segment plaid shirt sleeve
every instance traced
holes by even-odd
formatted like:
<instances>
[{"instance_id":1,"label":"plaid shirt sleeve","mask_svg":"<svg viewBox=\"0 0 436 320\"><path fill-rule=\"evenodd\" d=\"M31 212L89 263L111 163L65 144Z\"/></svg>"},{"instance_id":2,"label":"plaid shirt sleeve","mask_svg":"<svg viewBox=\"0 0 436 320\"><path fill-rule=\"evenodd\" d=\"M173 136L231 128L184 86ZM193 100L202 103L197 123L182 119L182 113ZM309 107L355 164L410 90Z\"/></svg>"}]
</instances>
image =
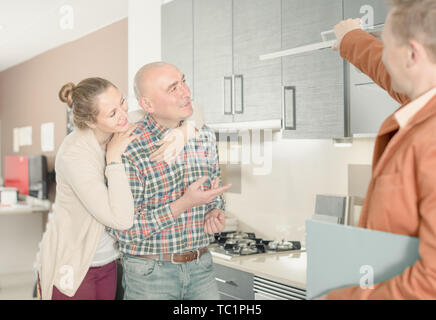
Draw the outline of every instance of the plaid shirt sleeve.
<instances>
[{"instance_id":1,"label":"plaid shirt sleeve","mask_svg":"<svg viewBox=\"0 0 436 320\"><path fill-rule=\"evenodd\" d=\"M126 231L118 231L119 238L128 243L131 235L139 236L139 239L146 239L176 224L170 208L170 204L167 204L152 210L147 210L146 206L145 181L138 167L132 159L125 153L122 157L123 162L130 186L134 202L135 211L134 222L132 228Z\"/></svg>"},{"instance_id":2,"label":"plaid shirt sleeve","mask_svg":"<svg viewBox=\"0 0 436 320\"><path fill-rule=\"evenodd\" d=\"M212 176L210 177L210 181L212 181L217 177L219 178L220 184L220 186L222 182L219 164L219 160L218 149L216 142L214 144L215 148L214 155L211 165L213 167L212 172ZM214 209L220 209L224 211L225 211L225 202L224 197L221 195L217 197L211 203L207 204L207 208L206 212L208 212Z\"/></svg>"}]
</instances>

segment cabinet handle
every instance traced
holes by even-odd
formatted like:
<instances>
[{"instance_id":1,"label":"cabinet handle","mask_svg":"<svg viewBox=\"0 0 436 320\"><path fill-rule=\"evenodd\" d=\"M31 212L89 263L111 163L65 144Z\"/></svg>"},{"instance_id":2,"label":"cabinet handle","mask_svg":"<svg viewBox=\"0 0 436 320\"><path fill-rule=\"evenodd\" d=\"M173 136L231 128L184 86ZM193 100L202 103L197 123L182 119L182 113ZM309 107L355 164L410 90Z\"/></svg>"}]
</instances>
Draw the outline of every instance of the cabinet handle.
<instances>
[{"instance_id":1,"label":"cabinet handle","mask_svg":"<svg viewBox=\"0 0 436 320\"><path fill-rule=\"evenodd\" d=\"M244 112L244 105L243 80L243 76L242 74L240 75L234 75L234 83L235 105L235 113L238 114L243 114ZM240 86L238 87L240 92L240 93L236 90L237 84L237 80L240 80ZM238 101L240 104L240 110L237 109L238 105ZM237 93L238 93L240 94L238 95Z\"/></svg>"},{"instance_id":2,"label":"cabinet handle","mask_svg":"<svg viewBox=\"0 0 436 320\"><path fill-rule=\"evenodd\" d=\"M226 280L219 278L215 277L215 280L222 283L227 284L234 286L238 286L235 282L230 280Z\"/></svg>"},{"instance_id":3,"label":"cabinet handle","mask_svg":"<svg viewBox=\"0 0 436 320\"><path fill-rule=\"evenodd\" d=\"M223 91L224 99L223 103L224 113L226 115L233 115L234 113L233 100L234 102L233 93L233 76L228 76L224 77L224 87ZM230 111L228 111L226 110L227 100L228 95L227 91L230 92ZM226 90L226 84L229 80L230 82L229 90Z\"/></svg>"},{"instance_id":4,"label":"cabinet handle","mask_svg":"<svg viewBox=\"0 0 436 320\"><path fill-rule=\"evenodd\" d=\"M294 86L283 86L282 91L282 130L296 130L296 87ZM288 115L288 111L287 105L288 107L288 102L293 104L292 105L292 110ZM292 116L292 124L290 127L288 124L288 116ZM290 99L287 99L287 92L290 92L292 95Z\"/></svg>"}]
</instances>

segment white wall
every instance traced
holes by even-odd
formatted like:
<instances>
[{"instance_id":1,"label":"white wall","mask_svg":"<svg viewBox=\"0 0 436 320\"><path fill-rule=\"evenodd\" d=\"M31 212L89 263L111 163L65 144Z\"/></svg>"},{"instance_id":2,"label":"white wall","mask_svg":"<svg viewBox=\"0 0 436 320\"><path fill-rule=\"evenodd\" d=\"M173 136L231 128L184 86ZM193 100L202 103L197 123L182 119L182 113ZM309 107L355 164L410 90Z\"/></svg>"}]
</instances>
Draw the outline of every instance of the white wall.
<instances>
[{"instance_id":1,"label":"white wall","mask_svg":"<svg viewBox=\"0 0 436 320\"><path fill-rule=\"evenodd\" d=\"M30 272L32 271L38 249L38 245L42 236L43 219L41 213L33 214L16 214L0 215L0 274L11 273Z\"/></svg>"},{"instance_id":2,"label":"white wall","mask_svg":"<svg viewBox=\"0 0 436 320\"><path fill-rule=\"evenodd\" d=\"M134 93L133 88L134 76L139 68L148 63L161 60L161 8L162 0L129 0L128 5L128 65L129 95L128 99L129 107L129 112L139 108Z\"/></svg>"}]
</instances>

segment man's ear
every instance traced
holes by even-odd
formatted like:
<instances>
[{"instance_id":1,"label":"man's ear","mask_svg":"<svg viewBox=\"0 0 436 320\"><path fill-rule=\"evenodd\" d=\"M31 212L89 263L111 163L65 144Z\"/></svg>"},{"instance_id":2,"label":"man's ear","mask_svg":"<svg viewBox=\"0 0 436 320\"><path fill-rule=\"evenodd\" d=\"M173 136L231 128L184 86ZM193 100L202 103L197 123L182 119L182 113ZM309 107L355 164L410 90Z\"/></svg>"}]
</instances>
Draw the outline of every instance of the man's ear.
<instances>
[{"instance_id":1,"label":"man's ear","mask_svg":"<svg viewBox=\"0 0 436 320\"><path fill-rule=\"evenodd\" d=\"M146 112L151 114L154 113L154 108L152 104L149 99L145 97L141 97L138 101L139 106Z\"/></svg>"},{"instance_id":2,"label":"man's ear","mask_svg":"<svg viewBox=\"0 0 436 320\"><path fill-rule=\"evenodd\" d=\"M419 63L426 53L424 46L418 42L412 39L409 43L408 53L407 60L407 67L412 67Z\"/></svg>"}]
</instances>

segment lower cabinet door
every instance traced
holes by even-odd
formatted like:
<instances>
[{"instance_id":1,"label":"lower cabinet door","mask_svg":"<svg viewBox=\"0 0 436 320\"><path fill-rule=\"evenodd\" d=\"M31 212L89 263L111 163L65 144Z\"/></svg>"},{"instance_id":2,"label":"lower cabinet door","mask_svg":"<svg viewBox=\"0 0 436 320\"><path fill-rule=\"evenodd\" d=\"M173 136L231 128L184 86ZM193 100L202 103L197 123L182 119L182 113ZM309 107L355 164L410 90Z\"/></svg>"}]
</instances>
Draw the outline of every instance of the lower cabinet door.
<instances>
[{"instance_id":1,"label":"lower cabinet door","mask_svg":"<svg viewBox=\"0 0 436 320\"><path fill-rule=\"evenodd\" d=\"M215 263L214 266L215 272L215 276L220 294L227 299L238 300L236 299L249 300L254 300L253 279L253 274L248 273L218 264Z\"/></svg>"},{"instance_id":2,"label":"lower cabinet door","mask_svg":"<svg viewBox=\"0 0 436 320\"><path fill-rule=\"evenodd\" d=\"M219 292L220 298L220 300L239 300L241 299L237 299L237 298L230 295L226 294L222 292Z\"/></svg>"}]
</instances>

